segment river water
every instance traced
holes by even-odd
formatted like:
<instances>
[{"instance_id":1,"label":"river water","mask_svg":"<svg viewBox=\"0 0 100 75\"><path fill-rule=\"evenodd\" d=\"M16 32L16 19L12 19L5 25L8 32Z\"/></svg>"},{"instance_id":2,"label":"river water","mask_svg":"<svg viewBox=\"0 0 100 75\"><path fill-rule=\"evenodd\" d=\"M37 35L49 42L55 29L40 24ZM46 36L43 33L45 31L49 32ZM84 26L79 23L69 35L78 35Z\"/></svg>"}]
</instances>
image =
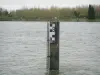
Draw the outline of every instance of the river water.
<instances>
[{"instance_id":1,"label":"river water","mask_svg":"<svg viewBox=\"0 0 100 75\"><path fill-rule=\"evenodd\" d=\"M0 75L47 75L46 68L46 57L47 49L46 45L47 35L47 23L45 22L23 22L25 21L15 22L6 21L2 22L1 20L0 25ZM100 75L100 22L61 22L60 25L60 71L58 75ZM51 74L54 75L56 74Z\"/></svg>"}]
</instances>

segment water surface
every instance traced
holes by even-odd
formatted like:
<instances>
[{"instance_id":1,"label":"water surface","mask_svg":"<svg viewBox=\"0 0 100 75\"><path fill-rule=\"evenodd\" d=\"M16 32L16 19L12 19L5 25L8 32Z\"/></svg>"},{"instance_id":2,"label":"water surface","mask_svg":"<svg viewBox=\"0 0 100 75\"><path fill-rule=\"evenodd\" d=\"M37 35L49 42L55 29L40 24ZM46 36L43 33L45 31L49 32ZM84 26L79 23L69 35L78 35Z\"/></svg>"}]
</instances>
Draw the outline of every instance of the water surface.
<instances>
[{"instance_id":1,"label":"water surface","mask_svg":"<svg viewBox=\"0 0 100 75\"><path fill-rule=\"evenodd\" d=\"M0 75L46 75L46 57L47 49L46 45L47 29L46 30L47 23L45 22L23 22L25 21L19 22L8 22L4 21L6 22L0 22ZM100 23L98 22L61 22L60 25L60 71L59 75L100 75L100 32Z\"/></svg>"}]
</instances>

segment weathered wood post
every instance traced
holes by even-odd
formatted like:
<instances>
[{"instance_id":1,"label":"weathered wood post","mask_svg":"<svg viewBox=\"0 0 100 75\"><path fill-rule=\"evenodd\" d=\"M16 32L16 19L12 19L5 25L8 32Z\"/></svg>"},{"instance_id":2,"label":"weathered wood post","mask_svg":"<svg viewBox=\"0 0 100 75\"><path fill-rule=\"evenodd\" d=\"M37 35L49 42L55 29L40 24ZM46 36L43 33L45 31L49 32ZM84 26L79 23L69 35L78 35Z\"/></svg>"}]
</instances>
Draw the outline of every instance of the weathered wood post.
<instances>
[{"instance_id":1,"label":"weathered wood post","mask_svg":"<svg viewBox=\"0 0 100 75\"><path fill-rule=\"evenodd\" d=\"M48 22L47 27L47 70L59 70L59 21L57 20L52 21Z\"/></svg>"}]
</instances>

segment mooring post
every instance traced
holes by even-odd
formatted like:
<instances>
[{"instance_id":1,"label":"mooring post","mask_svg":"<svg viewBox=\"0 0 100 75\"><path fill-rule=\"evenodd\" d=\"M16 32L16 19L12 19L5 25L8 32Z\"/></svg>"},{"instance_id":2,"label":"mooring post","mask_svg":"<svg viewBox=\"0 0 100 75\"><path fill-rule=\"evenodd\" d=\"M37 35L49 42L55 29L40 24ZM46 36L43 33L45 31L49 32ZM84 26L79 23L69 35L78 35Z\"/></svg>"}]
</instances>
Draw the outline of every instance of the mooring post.
<instances>
[{"instance_id":1,"label":"mooring post","mask_svg":"<svg viewBox=\"0 0 100 75\"><path fill-rule=\"evenodd\" d=\"M59 70L59 21L57 20L53 20L55 21L50 21L47 25L47 70Z\"/></svg>"}]
</instances>

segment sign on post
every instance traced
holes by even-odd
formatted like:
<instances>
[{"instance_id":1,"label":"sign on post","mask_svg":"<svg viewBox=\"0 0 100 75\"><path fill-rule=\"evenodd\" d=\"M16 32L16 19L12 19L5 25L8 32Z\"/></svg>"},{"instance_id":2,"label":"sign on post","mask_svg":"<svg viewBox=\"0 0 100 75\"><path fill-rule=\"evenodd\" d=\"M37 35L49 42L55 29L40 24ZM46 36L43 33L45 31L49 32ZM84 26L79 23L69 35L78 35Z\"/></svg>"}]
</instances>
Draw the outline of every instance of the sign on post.
<instances>
[{"instance_id":1,"label":"sign on post","mask_svg":"<svg viewBox=\"0 0 100 75\"><path fill-rule=\"evenodd\" d=\"M49 23L48 21L47 28L47 70L59 70L59 21L50 21Z\"/></svg>"}]
</instances>

